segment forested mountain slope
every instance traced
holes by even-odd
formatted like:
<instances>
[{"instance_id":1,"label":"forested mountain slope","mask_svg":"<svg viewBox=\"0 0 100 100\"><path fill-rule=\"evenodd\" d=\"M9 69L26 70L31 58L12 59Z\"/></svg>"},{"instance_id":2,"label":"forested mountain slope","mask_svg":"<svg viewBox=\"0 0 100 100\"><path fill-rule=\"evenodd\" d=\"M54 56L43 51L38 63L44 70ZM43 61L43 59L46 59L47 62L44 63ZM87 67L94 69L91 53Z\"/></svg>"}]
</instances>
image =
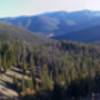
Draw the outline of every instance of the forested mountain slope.
<instances>
[{"instance_id":1,"label":"forested mountain slope","mask_svg":"<svg viewBox=\"0 0 100 100\"><path fill-rule=\"evenodd\" d=\"M11 84L7 79L3 81L4 77L1 77L0 82L4 81L3 82L7 85L3 85L6 87L12 89L17 92L18 96L22 99L19 100L27 100L26 96L33 98L35 98L35 100L40 100L41 97L43 98L41 100L73 100L74 97L75 99L76 100L80 100L77 98L82 98L92 94L93 93L100 93L100 47L99 45L95 45L75 42L67 41L57 41L46 38L40 37L38 37L25 30L21 29L15 27L2 24L0 24L0 74L7 77L10 77L10 80L12 80ZM0 85L2 85L1 82Z\"/></svg>"}]
</instances>

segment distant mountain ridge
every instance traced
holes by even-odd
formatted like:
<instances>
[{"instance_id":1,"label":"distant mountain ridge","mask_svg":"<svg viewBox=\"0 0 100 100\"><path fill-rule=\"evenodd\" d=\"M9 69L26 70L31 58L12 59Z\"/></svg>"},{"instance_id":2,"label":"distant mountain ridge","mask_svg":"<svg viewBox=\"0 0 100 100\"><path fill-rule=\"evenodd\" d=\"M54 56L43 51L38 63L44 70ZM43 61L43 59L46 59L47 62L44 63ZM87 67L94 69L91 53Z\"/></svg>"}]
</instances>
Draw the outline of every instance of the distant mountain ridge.
<instances>
[{"instance_id":1,"label":"distant mountain ridge","mask_svg":"<svg viewBox=\"0 0 100 100\"><path fill-rule=\"evenodd\" d=\"M25 16L14 18L8 18L0 19L0 22L3 23L14 25L18 27L22 27L31 32L35 32L37 35L41 35L52 38L57 39L61 39L59 40L66 39L70 40L81 41L86 42L87 40L90 41L96 41L96 37L98 38L100 34L99 25L100 27L100 12L99 12L84 10L85 11L69 12L54 12L42 14L34 16ZM88 37L90 38L83 38L83 32L86 32L84 33L84 37L90 36ZM92 29L92 30L95 30L95 31L93 31L91 36L91 27ZM96 31L96 35L96 36L95 36L95 32ZM95 37L95 40L92 38ZM97 25L97 28L96 27ZM88 40L89 39L91 40Z\"/></svg>"}]
</instances>

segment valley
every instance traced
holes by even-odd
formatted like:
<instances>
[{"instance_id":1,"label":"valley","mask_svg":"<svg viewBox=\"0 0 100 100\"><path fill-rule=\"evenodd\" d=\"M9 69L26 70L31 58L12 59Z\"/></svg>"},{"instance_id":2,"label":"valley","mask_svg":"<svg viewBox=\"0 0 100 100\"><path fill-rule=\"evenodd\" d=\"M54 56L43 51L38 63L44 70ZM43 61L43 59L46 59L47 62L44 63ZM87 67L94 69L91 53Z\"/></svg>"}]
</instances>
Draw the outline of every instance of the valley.
<instances>
[{"instance_id":1,"label":"valley","mask_svg":"<svg viewBox=\"0 0 100 100\"><path fill-rule=\"evenodd\" d=\"M16 18L6 18L0 19L0 99L3 100L41 100L93 100L94 95L100 94L100 37L100 22L98 21L100 17L99 12L82 11L80 12L69 13L65 12L60 12L48 13L35 16L26 17L24 16Z\"/></svg>"}]
</instances>

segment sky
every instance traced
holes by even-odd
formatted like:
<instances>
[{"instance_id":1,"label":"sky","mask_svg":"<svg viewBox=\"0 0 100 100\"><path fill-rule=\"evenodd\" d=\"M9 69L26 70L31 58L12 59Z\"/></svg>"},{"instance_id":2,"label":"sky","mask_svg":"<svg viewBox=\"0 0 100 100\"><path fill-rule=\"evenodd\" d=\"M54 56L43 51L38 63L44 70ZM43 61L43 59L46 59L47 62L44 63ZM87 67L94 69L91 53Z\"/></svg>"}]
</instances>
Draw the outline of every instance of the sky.
<instances>
[{"instance_id":1,"label":"sky","mask_svg":"<svg viewBox=\"0 0 100 100\"><path fill-rule=\"evenodd\" d=\"M100 11L100 0L0 0L0 17L10 17L14 16L27 15L33 15L47 12L58 11L76 11L89 9L87 10L93 10Z\"/></svg>"}]
</instances>

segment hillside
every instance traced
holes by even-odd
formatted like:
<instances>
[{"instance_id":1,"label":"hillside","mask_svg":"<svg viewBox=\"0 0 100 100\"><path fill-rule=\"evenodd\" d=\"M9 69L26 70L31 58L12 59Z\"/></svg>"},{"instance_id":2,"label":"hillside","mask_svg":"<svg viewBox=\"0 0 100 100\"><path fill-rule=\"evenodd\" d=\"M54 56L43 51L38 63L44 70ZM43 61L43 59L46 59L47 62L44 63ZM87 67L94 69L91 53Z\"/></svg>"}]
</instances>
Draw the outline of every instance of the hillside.
<instances>
[{"instance_id":1,"label":"hillside","mask_svg":"<svg viewBox=\"0 0 100 100\"><path fill-rule=\"evenodd\" d=\"M20 43L24 42L28 44L31 44L31 46L35 46L47 43L49 42L49 40L45 38L45 40L43 37L34 35L34 33L32 33L22 28L18 28L14 26L10 25L2 24L0 24L0 41L12 41L10 42L18 41Z\"/></svg>"}]
</instances>

